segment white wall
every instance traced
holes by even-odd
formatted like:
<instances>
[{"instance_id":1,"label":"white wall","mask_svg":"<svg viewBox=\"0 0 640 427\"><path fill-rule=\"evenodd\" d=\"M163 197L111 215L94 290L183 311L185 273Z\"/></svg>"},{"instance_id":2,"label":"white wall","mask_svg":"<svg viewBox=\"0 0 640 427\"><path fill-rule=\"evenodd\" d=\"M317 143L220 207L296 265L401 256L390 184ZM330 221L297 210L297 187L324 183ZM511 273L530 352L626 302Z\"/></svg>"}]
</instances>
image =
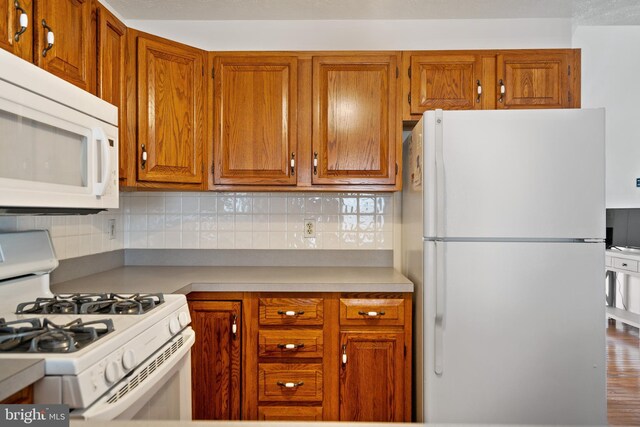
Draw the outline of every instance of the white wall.
<instances>
[{"instance_id":1,"label":"white wall","mask_svg":"<svg viewBox=\"0 0 640 427\"><path fill-rule=\"evenodd\" d=\"M481 20L380 20L248 21L168 21L126 20L127 25L134 28L211 51L246 50L380 50L447 49L542 48L565 48L571 46L571 21L567 19L487 19Z\"/></svg>"},{"instance_id":2,"label":"white wall","mask_svg":"<svg viewBox=\"0 0 640 427\"><path fill-rule=\"evenodd\" d=\"M606 204L607 208L640 208L640 188L636 188L636 179L640 177L640 26L577 26L573 36L573 46L582 49L582 106L586 108L591 107L606 107L606 167L607 171Z\"/></svg>"}]
</instances>

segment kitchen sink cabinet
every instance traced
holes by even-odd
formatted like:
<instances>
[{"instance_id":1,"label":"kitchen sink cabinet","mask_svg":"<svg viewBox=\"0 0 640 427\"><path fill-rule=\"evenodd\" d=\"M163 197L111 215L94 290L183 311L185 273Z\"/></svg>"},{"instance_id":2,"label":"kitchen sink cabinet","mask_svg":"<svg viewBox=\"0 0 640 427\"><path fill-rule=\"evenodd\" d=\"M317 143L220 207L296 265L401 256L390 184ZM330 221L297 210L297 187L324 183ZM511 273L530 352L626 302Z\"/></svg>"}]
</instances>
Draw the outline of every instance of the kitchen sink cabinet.
<instances>
[{"instance_id":1,"label":"kitchen sink cabinet","mask_svg":"<svg viewBox=\"0 0 640 427\"><path fill-rule=\"evenodd\" d=\"M196 340L192 352L192 392L193 420L241 420L240 404L241 394L241 373L242 301L196 301L190 300L189 304L192 321L192 327L196 334Z\"/></svg>"},{"instance_id":2,"label":"kitchen sink cabinet","mask_svg":"<svg viewBox=\"0 0 640 427\"><path fill-rule=\"evenodd\" d=\"M0 0L0 48L4 49L30 62L33 60L33 26L34 22L33 15L33 0ZM21 24L27 24L24 28Z\"/></svg>"},{"instance_id":3,"label":"kitchen sink cabinet","mask_svg":"<svg viewBox=\"0 0 640 427\"><path fill-rule=\"evenodd\" d=\"M95 60L91 50L95 48L95 40L90 36L95 33L91 30L91 17L92 5L91 0L47 0L35 2L35 8L34 18L31 23L34 29L34 62L40 67L85 90L92 92L92 84L96 67Z\"/></svg>"},{"instance_id":4,"label":"kitchen sink cabinet","mask_svg":"<svg viewBox=\"0 0 640 427\"><path fill-rule=\"evenodd\" d=\"M127 27L103 6L97 3L96 7L97 13L96 23L97 39L97 95L102 99L118 107L119 135L119 178L121 183L125 183L128 175L127 166L128 160L125 135L126 124L125 103L125 59Z\"/></svg>"},{"instance_id":5,"label":"kitchen sink cabinet","mask_svg":"<svg viewBox=\"0 0 640 427\"><path fill-rule=\"evenodd\" d=\"M580 108L580 49L547 49L543 50L524 50L432 51L403 51L403 119L409 121L419 120L424 111L440 108L448 110L465 109L561 108Z\"/></svg>"},{"instance_id":6,"label":"kitchen sink cabinet","mask_svg":"<svg viewBox=\"0 0 640 427\"><path fill-rule=\"evenodd\" d=\"M137 65L137 123L138 127L137 140L137 187L152 187L169 188L171 184L183 184L183 189L203 189L203 180L205 125L205 91L204 69L205 55L201 50L136 31Z\"/></svg>"}]
</instances>

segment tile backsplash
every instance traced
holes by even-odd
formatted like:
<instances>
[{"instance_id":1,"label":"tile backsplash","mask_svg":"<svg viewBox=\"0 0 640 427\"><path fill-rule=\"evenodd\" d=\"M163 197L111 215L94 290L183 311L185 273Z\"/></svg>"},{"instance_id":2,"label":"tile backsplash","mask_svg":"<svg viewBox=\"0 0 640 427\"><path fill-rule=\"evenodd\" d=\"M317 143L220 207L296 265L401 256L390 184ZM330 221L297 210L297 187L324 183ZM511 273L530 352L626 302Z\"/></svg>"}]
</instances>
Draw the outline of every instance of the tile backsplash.
<instances>
[{"instance_id":1,"label":"tile backsplash","mask_svg":"<svg viewBox=\"0 0 640 427\"><path fill-rule=\"evenodd\" d=\"M122 195L122 205L124 214L125 248L273 249L393 249L393 198L392 194L346 193L189 193L177 193L137 192ZM304 220L315 220L315 237L304 237Z\"/></svg>"},{"instance_id":2,"label":"tile backsplash","mask_svg":"<svg viewBox=\"0 0 640 427\"><path fill-rule=\"evenodd\" d=\"M218 193L135 192L121 193L120 209L87 216L0 216L0 232L45 229L50 231L57 257L63 259L127 248L274 249L393 249L394 229L394 197L387 193ZM315 237L304 237L304 220L315 220ZM109 233L109 222L112 218L116 221L115 238L111 239Z\"/></svg>"}]
</instances>

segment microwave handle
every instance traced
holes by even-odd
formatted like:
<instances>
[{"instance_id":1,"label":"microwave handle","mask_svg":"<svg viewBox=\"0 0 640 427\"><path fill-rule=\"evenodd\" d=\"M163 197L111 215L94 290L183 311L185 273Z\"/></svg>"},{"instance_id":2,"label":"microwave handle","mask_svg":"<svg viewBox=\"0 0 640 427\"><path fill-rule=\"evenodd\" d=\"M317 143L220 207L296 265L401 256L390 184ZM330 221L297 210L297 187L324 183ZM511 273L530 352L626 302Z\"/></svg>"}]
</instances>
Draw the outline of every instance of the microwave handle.
<instances>
[{"instance_id":1,"label":"microwave handle","mask_svg":"<svg viewBox=\"0 0 640 427\"><path fill-rule=\"evenodd\" d=\"M102 152L102 171L101 182L94 182L94 196L103 196L109 183L109 181L111 174L111 158L108 139L105 132L102 128L93 128L93 133L95 141L100 141Z\"/></svg>"}]
</instances>

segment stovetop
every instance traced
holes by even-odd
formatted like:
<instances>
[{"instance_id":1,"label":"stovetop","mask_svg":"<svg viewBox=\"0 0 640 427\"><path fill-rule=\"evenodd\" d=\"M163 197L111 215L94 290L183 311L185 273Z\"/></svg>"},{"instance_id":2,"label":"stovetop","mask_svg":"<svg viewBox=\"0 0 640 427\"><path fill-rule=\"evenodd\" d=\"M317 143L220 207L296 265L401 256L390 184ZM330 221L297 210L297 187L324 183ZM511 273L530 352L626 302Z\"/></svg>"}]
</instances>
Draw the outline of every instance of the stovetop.
<instances>
[{"instance_id":1,"label":"stovetop","mask_svg":"<svg viewBox=\"0 0 640 427\"><path fill-rule=\"evenodd\" d=\"M65 324L58 325L49 319L32 318L7 321L0 317L0 352L31 353L73 353L91 344L107 334L114 331L112 319L105 319L89 321L83 321L79 318Z\"/></svg>"},{"instance_id":2,"label":"stovetop","mask_svg":"<svg viewBox=\"0 0 640 427\"><path fill-rule=\"evenodd\" d=\"M77 293L73 294L56 294L50 297L39 297L33 301L18 303L15 314L102 314L115 315L126 314L140 315L148 312L164 302L164 295L160 293L152 294L133 294L123 295L112 293Z\"/></svg>"}]
</instances>

